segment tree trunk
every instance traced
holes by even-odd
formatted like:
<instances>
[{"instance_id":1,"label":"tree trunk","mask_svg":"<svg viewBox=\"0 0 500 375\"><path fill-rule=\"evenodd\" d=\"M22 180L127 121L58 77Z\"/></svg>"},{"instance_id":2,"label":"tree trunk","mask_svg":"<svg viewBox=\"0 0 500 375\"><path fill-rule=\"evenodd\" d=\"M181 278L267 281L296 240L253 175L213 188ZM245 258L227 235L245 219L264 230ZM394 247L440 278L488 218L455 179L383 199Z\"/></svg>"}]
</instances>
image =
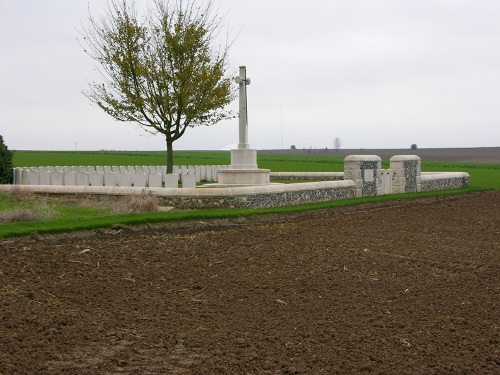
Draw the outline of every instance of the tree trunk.
<instances>
[{"instance_id":1,"label":"tree trunk","mask_svg":"<svg viewBox=\"0 0 500 375\"><path fill-rule=\"evenodd\" d=\"M172 174L173 172L173 141L167 140L166 139L167 151L167 174Z\"/></svg>"}]
</instances>

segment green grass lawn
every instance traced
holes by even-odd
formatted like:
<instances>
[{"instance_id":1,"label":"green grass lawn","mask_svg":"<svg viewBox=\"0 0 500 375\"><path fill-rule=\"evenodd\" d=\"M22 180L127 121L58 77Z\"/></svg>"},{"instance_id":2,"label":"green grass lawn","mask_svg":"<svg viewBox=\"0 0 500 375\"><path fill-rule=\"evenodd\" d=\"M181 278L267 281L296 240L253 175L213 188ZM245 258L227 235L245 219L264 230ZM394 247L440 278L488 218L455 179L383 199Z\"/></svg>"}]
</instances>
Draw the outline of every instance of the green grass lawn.
<instances>
[{"instance_id":1,"label":"green grass lawn","mask_svg":"<svg viewBox=\"0 0 500 375\"><path fill-rule=\"evenodd\" d=\"M119 215L115 214L110 210L65 203L43 196L22 197L9 194L0 194L0 214L17 210L25 210L33 213L39 219L35 221L0 224L0 238L27 234L37 232L53 232L104 227L119 223L124 224L134 224L172 220L201 219L290 212L356 204L367 202L461 193L477 190L490 189L500 189L500 164L438 162L424 161L422 165L422 172L468 172L471 177L471 185L463 189L423 193L390 195L336 201L290 207L280 207L269 209L239 210L208 210L181 212L161 212ZM123 152L119 151L81 152L14 151L14 166L99 165L166 165L166 152ZM258 154L258 167L280 172L342 172L344 164L342 157L299 156ZM223 165L230 164L230 153L226 151L197 152L193 151L179 151L174 153L174 165ZM383 160L383 168L389 168L389 160Z\"/></svg>"},{"instance_id":2,"label":"green grass lawn","mask_svg":"<svg viewBox=\"0 0 500 375\"><path fill-rule=\"evenodd\" d=\"M55 198L44 195L24 194L10 194L0 193L0 218L16 211L23 211L20 213L28 216L30 211L34 218L40 221L62 220L71 219L81 219L109 216L113 213L108 209L101 209L84 205L82 206L69 203L64 203Z\"/></svg>"}]
</instances>

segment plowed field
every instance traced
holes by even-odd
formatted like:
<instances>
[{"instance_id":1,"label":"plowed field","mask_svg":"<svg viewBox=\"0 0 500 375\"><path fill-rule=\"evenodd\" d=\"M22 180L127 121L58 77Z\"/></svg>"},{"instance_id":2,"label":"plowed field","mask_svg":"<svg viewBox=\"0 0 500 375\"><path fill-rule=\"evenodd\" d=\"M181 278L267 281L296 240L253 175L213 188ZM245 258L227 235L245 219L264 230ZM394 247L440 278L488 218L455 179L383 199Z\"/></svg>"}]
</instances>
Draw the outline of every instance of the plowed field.
<instances>
[{"instance_id":1,"label":"plowed field","mask_svg":"<svg viewBox=\"0 0 500 375\"><path fill-rule=\"evenodd\" d=\"M421 374L500 374L500 281L500 191L387 202L294 214L199 222L169 223L137 227L117 227L98 231L8 239L0 241L0 374Z\"/></svg>"}]
</instances>

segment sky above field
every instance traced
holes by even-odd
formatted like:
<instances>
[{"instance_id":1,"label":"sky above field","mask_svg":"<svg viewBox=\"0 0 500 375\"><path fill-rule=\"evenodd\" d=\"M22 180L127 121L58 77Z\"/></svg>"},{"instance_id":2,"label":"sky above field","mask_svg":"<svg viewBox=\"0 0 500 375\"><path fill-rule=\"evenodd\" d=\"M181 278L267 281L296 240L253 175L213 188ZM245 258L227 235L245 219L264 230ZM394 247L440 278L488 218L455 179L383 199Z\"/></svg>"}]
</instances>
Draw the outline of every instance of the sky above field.
<instances>
[{"instance_id":1,"label":"sky above field","mask_svg":"<svg viewBox=\"0 0 500 375\"><path fill-rule=\"evenodd\" d=\"M500 0L307 0L214 0L214 5L225 18L230 35L236 38L230 54L235 73L239 65L246 65L251 82L248 88L249 143L256 149L302 148L332 148L335 136L341 139L343 148L409 148L412 143L421 148L500 146ZM95 17L103 13L105 0L0 0L0 134L10 149L59 150L160 150L165 148L164 136L147 134L134 124L117 122L82 95L90 81L100 81L94 70L95 63L84 53L77 40L90 11ZM238 142L238 118L212 126L189 129L173 147L178 150L218 150ZM147 0L135 0L140 8ZM230 107L237 112L237 99Z\"/></svg>"}]
</instances>

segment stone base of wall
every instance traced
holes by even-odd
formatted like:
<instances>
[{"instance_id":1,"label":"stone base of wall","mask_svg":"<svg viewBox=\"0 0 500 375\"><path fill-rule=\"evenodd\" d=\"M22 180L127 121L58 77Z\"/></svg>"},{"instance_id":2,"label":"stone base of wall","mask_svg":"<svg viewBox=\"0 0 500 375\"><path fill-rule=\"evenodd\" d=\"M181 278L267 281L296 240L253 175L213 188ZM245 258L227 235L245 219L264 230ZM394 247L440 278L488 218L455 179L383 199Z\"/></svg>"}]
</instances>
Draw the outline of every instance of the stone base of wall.
<instances>
[{"instance_id":1,"label":"stone base of wall","mask_svg":"<svg viewBox=\"0 0 500 375\"><path fill-rule=\"evenodd\" d=\"M191 197L169 196L159 197L161 204L167 206L173 206L180 209L195 209L218 208L269 208L283 206L291 206L312 203L316 203L344 199L351 198L355 198L355 191L354 186L334 189L323 189L305 190L242 196L217 196Z\"/></svg>"}]
</instances>

